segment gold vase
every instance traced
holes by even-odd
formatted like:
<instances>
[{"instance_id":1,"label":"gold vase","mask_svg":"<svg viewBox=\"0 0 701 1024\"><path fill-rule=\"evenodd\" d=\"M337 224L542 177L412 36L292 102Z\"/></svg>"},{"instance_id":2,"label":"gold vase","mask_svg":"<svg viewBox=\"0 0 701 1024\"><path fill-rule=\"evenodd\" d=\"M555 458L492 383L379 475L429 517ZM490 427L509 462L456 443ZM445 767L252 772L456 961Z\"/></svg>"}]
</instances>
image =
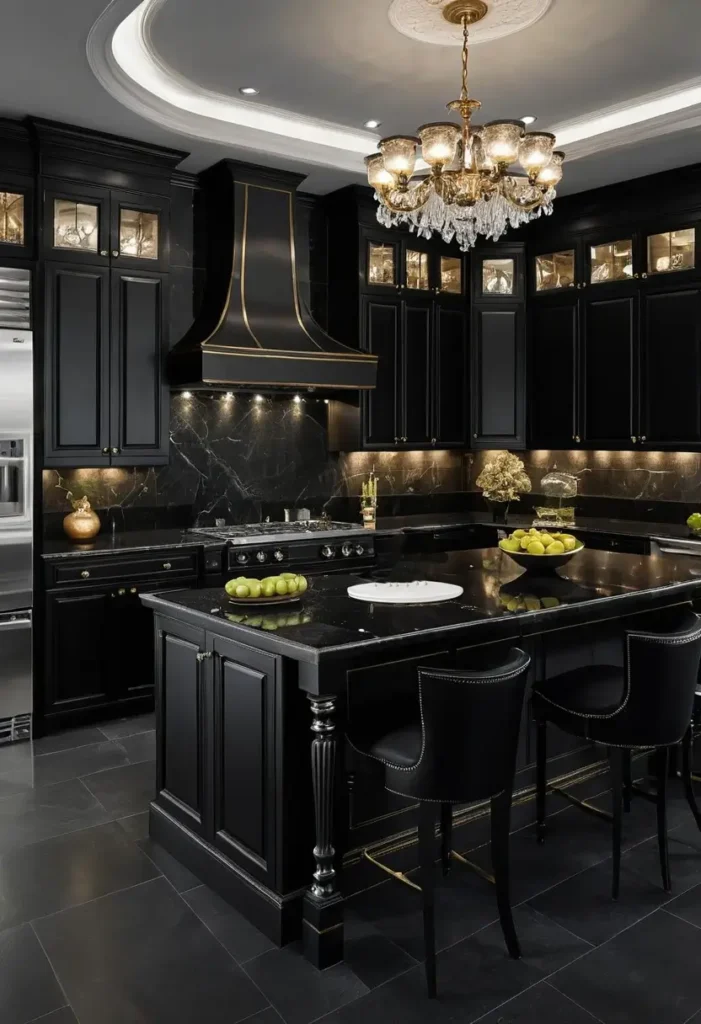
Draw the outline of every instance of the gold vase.
<instances>
[{"instance_id":1,"label":"gold vase","mask_svg":"<svg viewBox=\"0 0 701 1024\"><path fill-rule=\"evenodd\" d=\"M92 509L87 497L83 497L72 503L74 511L66 516L63 521L63 529L67 536L73 541L86 541L92 539L99 533L101 526L99 516Z\"/></svg>"}]
</instances>

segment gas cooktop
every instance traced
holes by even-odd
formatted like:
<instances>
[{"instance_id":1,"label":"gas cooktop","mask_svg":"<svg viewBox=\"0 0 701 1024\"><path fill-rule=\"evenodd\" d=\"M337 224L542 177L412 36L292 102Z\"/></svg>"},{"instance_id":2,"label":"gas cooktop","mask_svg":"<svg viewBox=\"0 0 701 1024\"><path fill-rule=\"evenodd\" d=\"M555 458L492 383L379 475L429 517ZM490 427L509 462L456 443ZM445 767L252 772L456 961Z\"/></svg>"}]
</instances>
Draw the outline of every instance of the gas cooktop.
<instances>
[{"instance_id":1,"label":"gas cooktop","mask_svg":"<svg viewBox=\"0 0 701 1024\"><path fill-rule=\"evenodd\" d=\"M228 541L232 544L250 544L258 542L271 541L287 542L308 539L312 537L322 539L340 534L349 535L363 534L365 530L363 525L324 520L306 520L289 522L267 522L196 528L189 530L190 533L202 534L219 539Z\"/></svg>"}]
</instances>

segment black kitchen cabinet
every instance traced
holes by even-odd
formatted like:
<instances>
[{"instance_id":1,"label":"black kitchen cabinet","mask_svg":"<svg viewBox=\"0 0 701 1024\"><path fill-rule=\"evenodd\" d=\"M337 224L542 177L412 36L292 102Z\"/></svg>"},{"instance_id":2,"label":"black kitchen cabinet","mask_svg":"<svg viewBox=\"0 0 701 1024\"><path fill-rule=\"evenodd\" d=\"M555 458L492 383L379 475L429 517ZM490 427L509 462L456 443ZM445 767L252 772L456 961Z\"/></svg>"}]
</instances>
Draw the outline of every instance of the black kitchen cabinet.
<instances>
[{"instance_id":1,"label":"black kitchen cabinet","mask_svg":"<svg viewBox=\"0 0 701 1024\"><path fill-rule=\"evenodd\" d=\"M431 371L433 382L432 404L433 410L431 437L436 439L435 444L446 447L461 447L466 443L467 383L467 359L466 314L459 308L447 308L443 302L434 305L434 328Z\"/></svg>"},{"instance_id":2,"label":"black kitchen cabinet","mask_svg":"<svg viewBox=\"0 0 701 1024\"><path fill-rule=\"evenodd\" d=\"M613 283L592 288L581 306L582 435L584 442L593 447L626 447L637 442L637 403L636 370L638 339L638 297L632 285L625 284L621 286Z\"/></svg>"},{"instance_id":3,"label":"black kitchen cabinet","mask_svg":"<svg viewBox=\"0 0 701 1024\"><path fill-rule=\"evenodd\" d=\"M45 425L44 466L162 465L168 462L168 430L169 396L163 362L167 351L167 275L120 271L72 263L46 263L45 268Z\"/></svg>"},{"instance_id":4,"label":"black kitchen cabinet","mask_svg":"<svg viewBox=\"0 0 701 1024\"><path fill-rule=\"evenodd\" d=\"M402 416L399 426L401 444L425 446L431 442L432 403L432 379L433 311L431 301L411 299L403 304L402 376L401 380Z\"/></svg>"},{"instance_id":5,"label":"black kitchen cabinet","mask_svg":"<svg viewBox=\"0 0 701 1024\"><path fill-rule=\"evenodd\" d=\"M401 414L401 382L400 375L401 323L402 307L398 300L366 297L362 301L362 321L364 329L365 345L368 351L378 356L378 367L376 388L361 398L363 418L364 447L383 448L396 444L398 440Z\"/></svg>"},{"instance_id":6,"label":"black kitchen cabinet","mask_svg":"<svg viewBox=\"0 0 701 1024\"><path fill-rule=\"evenodd\" d=\"M560 450L578 446L582 440L579 431L577 387L579 378L578 366L579 338L578 324L579 306L576 292L565 290L532 303L529 313L528 380L528 418L530 447Z\"/></svg>"},{"instance_id":7,"label":"black kitchen cabinet","mask_svg":"<svg viewBox=\"0 0 701 1024\"><path fill-rule=\"evenodd\" d=\"M522 303L492 301L473 306L471 341L471 376L472 448L525 448L525 317Z\"/></svg>"}]
</instances>

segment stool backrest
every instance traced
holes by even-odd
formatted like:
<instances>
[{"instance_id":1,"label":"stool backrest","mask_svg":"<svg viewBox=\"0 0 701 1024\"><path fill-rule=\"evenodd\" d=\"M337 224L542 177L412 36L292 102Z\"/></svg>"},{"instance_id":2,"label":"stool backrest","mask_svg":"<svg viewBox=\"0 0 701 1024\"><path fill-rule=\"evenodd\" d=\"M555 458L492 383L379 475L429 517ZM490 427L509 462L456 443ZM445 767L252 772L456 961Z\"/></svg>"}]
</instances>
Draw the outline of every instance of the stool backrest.
<instances>
[{"instance_id":1,"label":"stool backrest","mask_svg":"<svg viewBox=\"0 0 701 1024\"><path fill-rule=\"evenodd\" d=\"M678 618L672 629L663 633L647 632L628 632L626 636L626 687L623 706L611 722L615 725L617 742L623 745L656 746L670 745L681 740L690 723L701 658L701 618L689 608L680 611Z\"/></svg>"},{"instance_id":2,"label":"stool backrest","mask_svg":"<svg viewBox=\"0 0 701 1024\"><path fill-rule=\"evenodd\" d=\"M515 647L499 666L487 670L419 668L419 688L423 741L421 760L416 770L416 792L422 799L449 802L458 802L485 799L501 792L512 780L514 770L527 675L531 658Z\"/></svg>"}]
</instances>

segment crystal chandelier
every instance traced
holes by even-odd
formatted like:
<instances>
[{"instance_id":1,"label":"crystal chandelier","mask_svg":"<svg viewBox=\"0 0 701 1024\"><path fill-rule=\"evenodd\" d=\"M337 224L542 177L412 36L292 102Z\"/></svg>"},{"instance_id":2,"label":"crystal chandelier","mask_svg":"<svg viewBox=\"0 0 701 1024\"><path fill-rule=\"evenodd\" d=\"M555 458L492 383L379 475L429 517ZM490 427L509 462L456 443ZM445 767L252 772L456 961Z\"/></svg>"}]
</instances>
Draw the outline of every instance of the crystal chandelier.
<instances>
[{"instance_id":1,"label":"crystal chandelier","mask_svg":"<svg viewBox=\"0 0 701 1024\"><path fill-rule=\"evenodd\" d=\"M463 251L472 248L479 234L496 241L511 227L516 228L543 214L551 214L556 186L562 178L563 151L554 151L555 136L546 132L527 132L521 120L495 121L481 126L471 125L472 115L482 104L468 95L468 26L484 18L488 9L484 0L453 0L442 10L445 19L463 28L461 97L447 104L447 109L458 112L462 123L442 122L426 124L417 129L417 136L392 136L379 141L379 152L365 158L369 183L376 191L378 221L387 227L404 225L427 239L435 231L447 242L455 239ZM414 178L417 146L429 171ZM518 160L523 171L519 172L509 168Z\"/></svg>"}]
</instances>

